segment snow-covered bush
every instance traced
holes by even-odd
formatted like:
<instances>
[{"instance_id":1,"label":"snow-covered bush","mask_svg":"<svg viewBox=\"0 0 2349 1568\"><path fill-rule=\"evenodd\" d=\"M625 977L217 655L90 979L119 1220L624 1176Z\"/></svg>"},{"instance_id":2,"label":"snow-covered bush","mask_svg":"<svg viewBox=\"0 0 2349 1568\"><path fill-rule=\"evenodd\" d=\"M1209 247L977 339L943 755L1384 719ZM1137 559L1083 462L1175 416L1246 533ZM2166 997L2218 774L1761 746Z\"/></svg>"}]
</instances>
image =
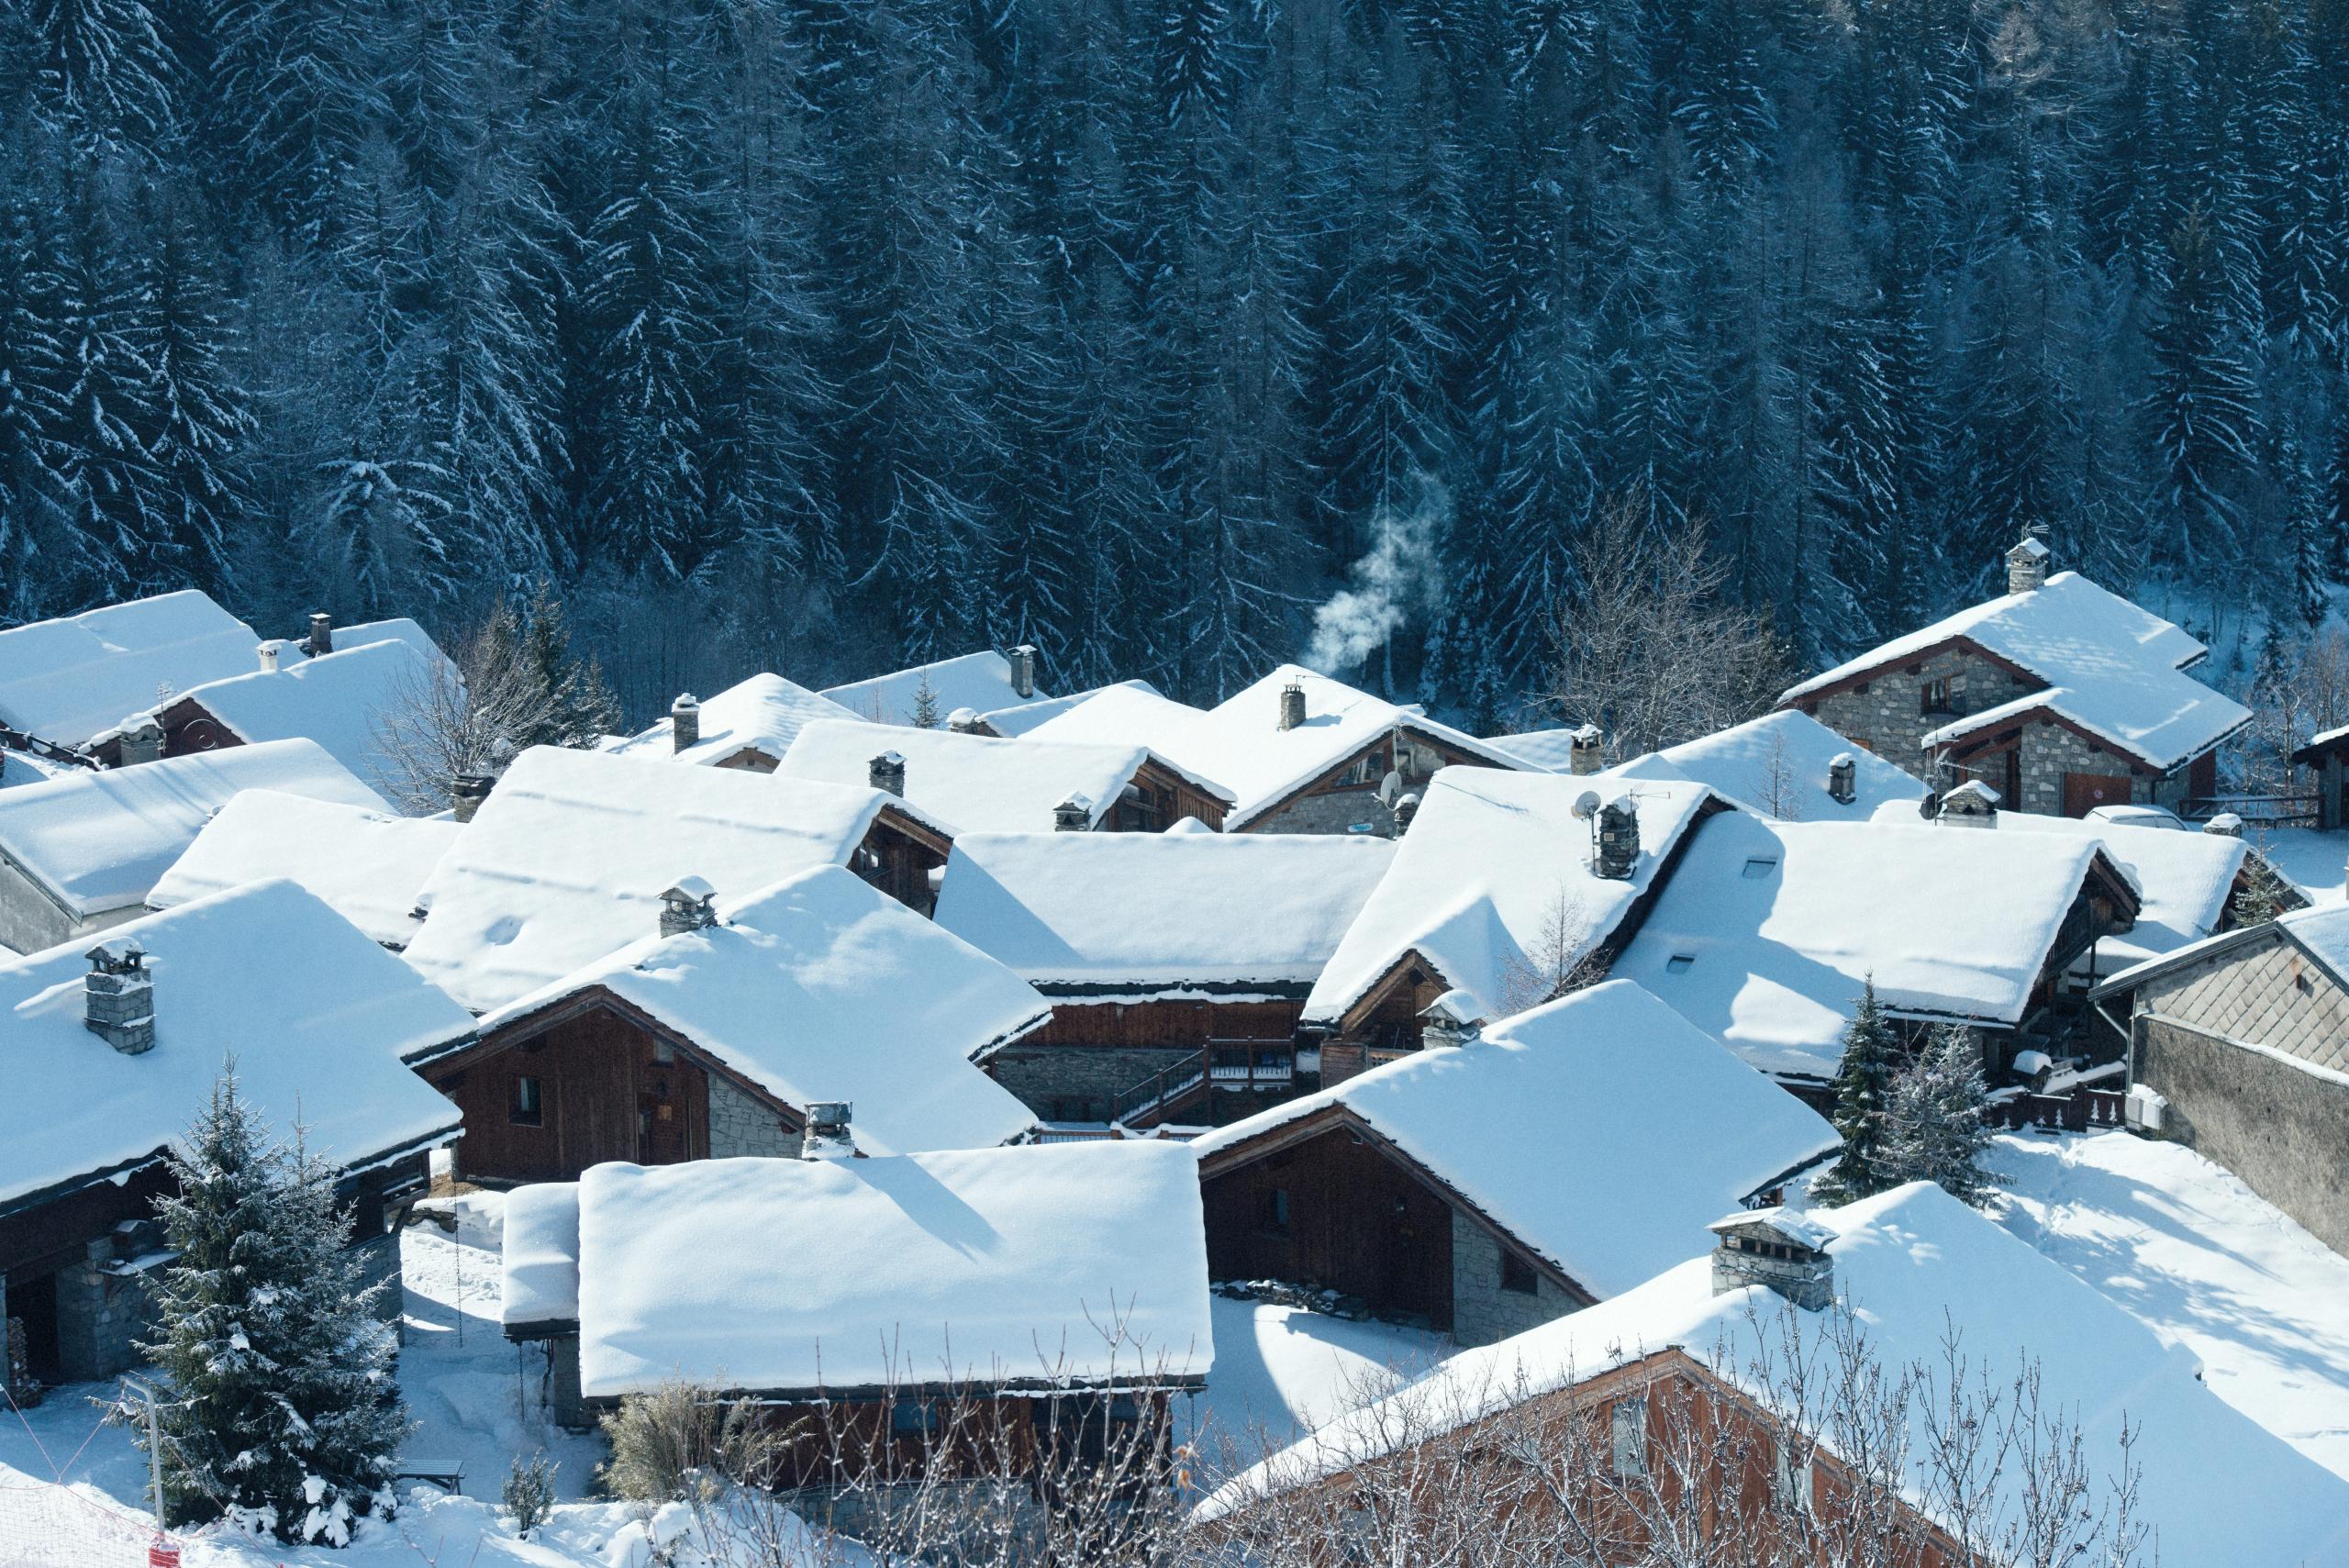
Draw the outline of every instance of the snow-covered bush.
<instances>
[{"instance_id":1,"label":"snow-covered bush","mask_svg":"<svg viewBox=\"0 0 2349 1568\"><path fill-rule=\"evenodd\" d=\"M502 1488L501 1499L514 1522L518 1534L525 1538L550 1516L555 1500L554 1475L559 1466L541 1451L526 1462L519 1454L514 1456Z\"/></svg>"},{"instance_id":2,"label":"snow-covered bush","mask_svg":"<svg viewBox=\"0 0 2349 1568\"><path fill-rule=\"evenodd\" d=\"M616 1498L649 1505L696 1498L727 1481L752 1481L765 1475L775 1441L755 1406L717 1399L708 1390L672 1378L646 1393L629 1396L601 1421L612 1455L596 1474L602 1489Z\"/></svg>"}]
</instances>

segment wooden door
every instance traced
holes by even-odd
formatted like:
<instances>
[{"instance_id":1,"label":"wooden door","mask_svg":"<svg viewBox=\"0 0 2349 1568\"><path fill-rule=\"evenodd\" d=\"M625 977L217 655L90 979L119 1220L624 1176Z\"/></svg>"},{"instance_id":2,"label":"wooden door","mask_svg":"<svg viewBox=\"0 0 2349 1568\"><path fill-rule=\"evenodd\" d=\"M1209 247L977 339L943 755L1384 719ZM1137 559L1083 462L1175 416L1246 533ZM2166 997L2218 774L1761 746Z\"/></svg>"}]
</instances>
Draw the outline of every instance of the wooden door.
<instances>
[{"instance_id":1,"label":"wooden door","mask_svg":"<svg viewBox=\"0 0 2349 1568\"><path fill-rule=\"evenodd\" d=\"M2076 773L2065 773L2065 815L2076 818L2085 817L2089 810L2099 806L2131 803L2132 795L2130 776Z\"/></svg>"},{"instance_id":2,"label":"wooden door","mask_svg":"<svg viewBox=\"0 0 2349 1568\"><path fill-rule=\"evenodd\" d=\"M1394 1195L1386 1239L1386 1259L1380 1282L1384 1309L1398 1316L1420 1319L1438 1330L1450 1330L1453 1291L1450 1209L1433 1195L1415 1187Z\"/></svg>"},{"instance_id":3,"label":"wooden door","mask_svg":"<svg viewBox=\"0 0 2349 1568\"><path fill-rule=\"evenodd\" d=\"M640 1039L637 1082L637 1163L651 1165L680 1162L696 1157L707 1150L707 1079L699 1067L656 1040Z\"/></svg>"}]
</instances>

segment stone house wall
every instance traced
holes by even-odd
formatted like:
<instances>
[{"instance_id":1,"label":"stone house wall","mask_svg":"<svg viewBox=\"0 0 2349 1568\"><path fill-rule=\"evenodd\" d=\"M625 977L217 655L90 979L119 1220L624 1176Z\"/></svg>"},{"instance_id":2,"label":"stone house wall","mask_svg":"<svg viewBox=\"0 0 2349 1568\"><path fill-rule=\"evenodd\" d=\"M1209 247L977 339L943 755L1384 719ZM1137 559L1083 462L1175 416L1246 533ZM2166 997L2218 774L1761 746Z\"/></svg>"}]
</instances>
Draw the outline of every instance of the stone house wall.
<instances>
[{"instance_id":1,"label":"stone house wall","mask_svg":"<svg viewBox=\"0 0 2349 1568\"><path fill-rule=\"evenodd\" d=\"M1893 663L1865 684L1814 698L1804 698L1795 706L1890 762L1932 785L1921 737L1965 714L1981 712L2040 688L2037 684L2021 681L2007 670L1962 649L1948 648L1924 657L1911 674L1905 664ZM1965 675L1966 691L1953 696L1953 712L1924 714L1920 708L1926 682Z\"/></svg>"},{"instance_id":2,"label":"stone house wall","mask_svg":"<svg viewBox=\"0 0 2349 1568\"><path fill-rule=\"evenodd\" d=\"M710 1158L757 1157L797 1158L801 1154L802 1136L785 1128L778 1115L717 1073L707 1075L708 1101L708 1154Z\"/></svg>"},{"instance_id":3,"label":"stone house wall","mask_svg":"<svg viewBox=\"0 0 2349 1568\"><path fill-rule=\"evenodd\" d=\"M1041 1118L1079 1121L1108 1120L1113 1097L1164 1070L1201 1061L1199 1047L1010 1046L996 1051L986 1063L993 1076Z\"/></svg>"},{"instance_id":4,"label":"stone house wall","mask_svg":"<svg viewBox=\"0 0 2349 1568\"><path fill-rule=\"evenodd\" d=\"M1532 1295L1501 1289L1502 1246L1497 1237L1476 1218L1455 1207L1452 1210L1453 1337L1463 1347L1493 1343L1575 1311L1583 1305L1559 1288L1543 1270L1533 1270L1537 1289Z\"/></svg>"},{"instance_id":5,"label":"stone house wall","mask_svg":"<svg viewBox=\"0 0 2349 1568\"><path fill-rule=\"evenodd\" d=\"M1378 798L1375 782L1361 788L1308 794L1247 824L1245 831L1393 837L1395 818L1392 809Z\"/></svg>"},{"instance_id":6,"label":"stone house wall","mask_svg":"<svg viewBox=\"0 0 2349 1568\"><path fill-rule=\"evenodd\" d=\"M2151 800L2154 777L2137 773L2129 759L2089 743L2070 729L2054 723L2032 720L2021 730L2022 799L2011 806L2029 812L2060 816L2065 813L2065 777L2069 773L2127 776L2130 780L2129 801L2143 804ZM2000 781L1989 779L1996 788Z\"/></svg>"},{"instance_id":7,"label":"stone house wall","mask_svg":"<svg viewBox=\"0 0 2349 1568\"><path fill-rule=\"evenodd\" d=\"M2288 1054L2329 1072L2349 1073L2349 995L2277 929L2180 970L2155 977L2138 992L2136 1010L2188 1026L2205 1035L2248 1042Z\"/></svg>"}]
</instances>

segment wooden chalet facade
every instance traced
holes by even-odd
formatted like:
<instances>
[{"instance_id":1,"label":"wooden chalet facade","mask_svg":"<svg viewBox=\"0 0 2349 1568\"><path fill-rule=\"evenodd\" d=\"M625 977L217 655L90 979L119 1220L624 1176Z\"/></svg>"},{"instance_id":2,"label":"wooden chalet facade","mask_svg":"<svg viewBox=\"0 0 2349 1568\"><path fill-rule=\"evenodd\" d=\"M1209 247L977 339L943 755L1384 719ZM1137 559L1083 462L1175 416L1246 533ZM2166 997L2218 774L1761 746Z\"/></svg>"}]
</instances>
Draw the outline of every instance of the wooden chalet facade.
<instances>
[{"instance_id":1,"label":"wooden chalet facade","mask_svg":"<svg viewBox=\"0 0 2349 1568\"><path fill-rule=\"evenodd\" d=\"M989 1073L1049 1122L1117 1122L1138 1129L1166 1123L1222 1126L1315 1084L1309 1073L1300 1080L1295 1037L1307 987L1297 985L1293 998L1268 998L1253 987L1232 1000L1194 990L1141 1000L1086 1000L1079 988L1040 986L1054 1002L1051 1022L993 1053L984 1062Z\"/></svg>"},{"instance_id":2,"label":"wooden chalet facade","mask_svg":"<svg viewBox=\"0 0 2349 1568\"><path fill-rule=\"evenodd\" d=\"M932 912L937 899L932 875L948 862L953 840L940 826L896 803L884 803L862 840L851 853L846 867L863 881L925 917Z\"/></svg>"},{"instance_id":3,"label":"wooden chalet facade","mask_svg":"<svg viewBox=\"0 0 2349 1568\"><path fill-rule=\"evenodd\" d=\"M1151 755L1137 768L1115 805L1092 826L1094 831L1157 833L1189 817L1211 828L1221 830L1232 803L1205 787L1201 782Z\"/></svg>"}]
</instances>

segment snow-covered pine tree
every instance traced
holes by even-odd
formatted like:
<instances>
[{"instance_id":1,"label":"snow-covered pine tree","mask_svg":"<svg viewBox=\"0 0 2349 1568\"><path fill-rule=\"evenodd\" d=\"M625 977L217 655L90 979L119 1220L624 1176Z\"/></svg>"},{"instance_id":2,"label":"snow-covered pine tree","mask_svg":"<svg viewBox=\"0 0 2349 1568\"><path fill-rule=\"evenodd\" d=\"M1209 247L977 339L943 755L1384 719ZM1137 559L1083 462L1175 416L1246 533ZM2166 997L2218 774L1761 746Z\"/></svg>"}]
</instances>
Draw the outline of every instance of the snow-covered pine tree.
<instances>
[{"instance_id":1,"label":"snow-covered pine tree","mask_svg":"<svg viewBox=\"0 0 2349 1568\"><path fill-rule=\"evenodd\" d=\"M153 407L156 425L142 436L158 473L164 509L155 563L172 586L192 585L219 594L228 587L228 550L246 508L248 444L254 427L248 398L225 362L233 339L217 277L184 198L161 196L150 217L152 253L149 326L144 339L155 379Z\"/></svg>"},{"instance_id":2,"label":"snow-covered pine tree","mask_svg":"<svg viewBox=\"0 0 2349 1568\"><path fill-rule=\"evenodd\" d=\"M573 653L566 612L549 580L540 578L521 615L525 624L517 657L534 690L533 713L515 742L518 748L542 744L590 749L618 728L621 717L618 703L592 655L583 659Z\"/></svg>"},{"instance_id":3,"label":"snow-covered pine tree","mask_svg":"<svg viewBox=\"0 0 2349 1568\"><path fill-rule=\"evenodd\" d=\"M939 697L926 672L919 678L914 694L909 716L914 726L927 729L938 728L941 721Z\"/></svg>"},{"instance_id":4,"label":"snow-covered pine tree","mask_svg":"<svg viewBox=\"0 0 2349 1568\"><path fill-rule=\"evenodd\" d=\"M1932 1181L1963 1201L1978 1207L1987 1201L1989 1181L1979 1162L1994 1136L1983 1115L1987 1096L1978 1042L1964 1025L1935 1028L1918 1056L1893 1075L1885 1092L1880 1137L1875 1157L1875 1178L1879 1189L1919 1180Z\"/></svg>"},{"instance_id":5,"label":"snow-covered pine tree","mask_svg":"<svg viewBox=\"0 0 2349 1568\"><path fill-rule=\"evenodd\" d=\"M362 615L391 615L417 598L443 599L453 591L454 583L444 536L445 503L430 487L409 484L410 478L431 479L445 476L435 465L379 461L355 450L350 457L320 465L328 484L324 505L312 534L312 555L327 577L328 591L335 601Z\"/></svg>"},{"instance_id":6,"label":"snow-covered pine tree","mask_svg":"<svg viewBox=\"0 0 2349 1568\"><path fill-rule=\"evenodd\" d=\"M300 1144L278 1141L258 1106L242 1097L230 1062L170 1163L178 1192L157 1204L176 1262L165 1273L157 1297L158 1338L143 1345L170 1386L161 1410L163 1473L170 1505L181 1518L221 1517L284 1540L344 1544L355 1519L389 1510L395 1453L409 1429L393 1373L395 1336L373 1312L381 1285L364 1284L359 1263L346 1249L351 1223L336 1201L334 1169Z\"/></svg>"},{"instance_id":7,"label":"snow-covered pine tree","mask_svg":"<svg viewBox=\"0 0 2349 1568\"><path fill-rule=\"evenodd\" d=\"M1831 1119L1843 1142L1840 1157L1814 1188L1814 1195L1824 1204L1843 1204L1869 1195L1889 1184L1881 1176L1884 1130L1883 1116L1890 1085L1901 1053L1900 1042L1874 989L1871 975L1842 1037L1842 1057L1834 1083L1836 1103Z\"/></svg>"}]
</instances>

